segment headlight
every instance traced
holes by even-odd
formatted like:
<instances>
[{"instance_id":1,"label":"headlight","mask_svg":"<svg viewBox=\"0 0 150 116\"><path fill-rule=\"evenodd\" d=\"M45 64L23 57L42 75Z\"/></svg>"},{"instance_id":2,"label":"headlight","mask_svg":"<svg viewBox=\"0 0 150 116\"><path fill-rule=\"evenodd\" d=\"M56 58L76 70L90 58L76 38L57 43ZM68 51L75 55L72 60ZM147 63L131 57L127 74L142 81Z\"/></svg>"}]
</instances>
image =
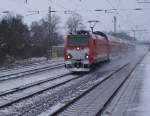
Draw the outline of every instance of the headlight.
<instances>
[{"instance_id":1,"label":"headlight","mask_svg":"<svg viewBox=\"0 0 150 116\"><path fill-rule=\"evenodd\" d=\"M85 56L85 59L89 59L89 55L87 53Z\"/></svg>"},{"instance_id":2,"label":"headlight","mask_svg":"<svg viewBox=\"0 0 150 116\"><path fill-rule=\"evenodd\" d=\"M71 59L72 58L71 54L68 54L67 57L67 59Z\"/></svg>"}]
</instances>

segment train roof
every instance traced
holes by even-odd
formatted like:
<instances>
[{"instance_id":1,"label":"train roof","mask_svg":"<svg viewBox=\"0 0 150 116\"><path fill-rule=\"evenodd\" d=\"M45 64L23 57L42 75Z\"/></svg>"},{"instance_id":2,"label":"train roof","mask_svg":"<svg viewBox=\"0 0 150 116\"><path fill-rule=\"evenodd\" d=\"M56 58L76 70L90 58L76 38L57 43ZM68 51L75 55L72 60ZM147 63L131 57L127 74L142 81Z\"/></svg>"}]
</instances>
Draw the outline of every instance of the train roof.
<instances>
[{"instance_id":1,"label":"train roof","mask_svg":"<svg viewBox=\"0 0 150 116\"><path fill-rule=\"evenodd\" d=\"M96 31L92 33L98 35L99 35L103 37L106 37L106 34L100 31Z\"/></svg>"},{"instance_id":2,"label":"train roof","mask_svg":"<svg viewBox=\"0 0 150 116\"><path fill-rule=\"evenodd\" d=\"M115 37L117 36L113 36L109 34L107 36L109 41L112 42L113 41L114 42L118 42L127 44L131 43L131 41L126 39Z\"/></svg>"},{"instance_id":3,"label":"train roof","mask_svg":"<svg viewBox=\"0 0 150 116\"><path fill-rule=\"evenodd\" d=\"M132 43L129 39L121 38L117 37L107 33L107 34L103 32L99 31L94 31L93 33L89 31L85 30L80 30L79 32L78 30L76 34L70 34L66 37L70 38L77 37L85 36L83 37L88 37L93 34L96 35L103 37L107 37L110 42L117 42L124 43L129 44L127 43Z\"/></svg>"}]
</instances>

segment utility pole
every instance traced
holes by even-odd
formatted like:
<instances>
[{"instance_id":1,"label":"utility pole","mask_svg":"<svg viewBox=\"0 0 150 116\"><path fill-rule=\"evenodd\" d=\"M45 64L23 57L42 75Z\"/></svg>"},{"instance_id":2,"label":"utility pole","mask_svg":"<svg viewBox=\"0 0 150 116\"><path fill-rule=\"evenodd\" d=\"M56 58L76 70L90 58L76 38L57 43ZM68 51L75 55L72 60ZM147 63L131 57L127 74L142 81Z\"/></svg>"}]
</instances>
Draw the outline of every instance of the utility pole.
<instances>
[{"instance_id":1,"label":"utility pole","mask_svg":"<svg viewBox=\"0 0 150 116\"><path fill-rule=\"evenodd\" d=\"M25 0L26 5L28 2L29 1Z\"/></svg>"},{"instance_id":2,"label":"utility pole","mask_svg":"<svg viewBox=\"0 0 150 116\"><path fill-rule=\"evenodd\" d=\"M116 33L117 28L116 24L117 26L117 19L115 15L114 17L114 33Z\"/></svg>"},{"instance_id":3,"label":"utility pole","mask_svg":"<svg viewBox=\"0 0 150 116\"><path fill-rule=\"evenodd\" d=\"M48 22L49 20L48 25L48 44L47 55L47 59L51 59L52 57L52 46L51 33L51 6L49 6L48 13Z\"/></svg>"},{"instance_id":4,"label":"utility pole","mask_svg":"<svg viewBox=\"0 0 150 116\"><path fill-rule=\"evenodd\" d=\"M53 39L52 26L52 15L51 17L52 12L56 12L57 11L52 11L51 8L51 6L49 6L48 13L48 37L49 35L48 42L48 46L47 55L47 59L51 59L52 57L52 51L53 53L52 49L53 43Z\"/></svg>"}]
</instances>

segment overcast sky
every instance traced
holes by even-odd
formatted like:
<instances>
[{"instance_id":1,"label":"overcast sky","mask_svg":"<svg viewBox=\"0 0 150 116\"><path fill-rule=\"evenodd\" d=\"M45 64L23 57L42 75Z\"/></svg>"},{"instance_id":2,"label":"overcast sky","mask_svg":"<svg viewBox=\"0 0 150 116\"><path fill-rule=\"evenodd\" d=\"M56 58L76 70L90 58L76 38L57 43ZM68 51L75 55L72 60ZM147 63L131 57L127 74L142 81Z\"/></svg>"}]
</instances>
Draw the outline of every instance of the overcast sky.
<instances>
[{"instance_id":1,"label":"overcast sky","mask_svg":"<svg viewBox=\"0 0 150 116\"><path fill-rule=\"evenodd\" d=\"M69 14L64 14L64 11L70 10L74 10L82 16L85 25L89 28L88 20L99 20L100 22L96 25L95 29L98 30L104 30L108 31L113 30L113 16L117 16L117 30L123 30L142 29L147 29L149 33L150 29L150 22L149 24L150 16L150 4L141 4L136 2L139 1L145 1L143 0L28 0L27 4L26 5L25 0L0 0L0 17L2 18L4 14L3 11L8 10L12 13L15 14L20 14L24 16L24 21L29 25L30 25L32 21L37 21L45 17L48 11L48 6L52 6L52 10L58 11L54 13L59 16L60 16L61 20L60 29L64 29L64 24L69 16L71 15ZM104 9L102 10L109 9L115 9L113 8L118 9L117 13L115 12L106 13L102 12L97 12L93 10L100 9ZM138 37L145 38L149 38L150 34L148 33L137 32L136 36ZM39 10L41 14L35 15L27 15L30 14L28 11L36 11ZM140 8L145 9L140 11L133 10L131 10L136 8ZM133 32L129 34L133 35Z\"/></svg>"}]
</instances>

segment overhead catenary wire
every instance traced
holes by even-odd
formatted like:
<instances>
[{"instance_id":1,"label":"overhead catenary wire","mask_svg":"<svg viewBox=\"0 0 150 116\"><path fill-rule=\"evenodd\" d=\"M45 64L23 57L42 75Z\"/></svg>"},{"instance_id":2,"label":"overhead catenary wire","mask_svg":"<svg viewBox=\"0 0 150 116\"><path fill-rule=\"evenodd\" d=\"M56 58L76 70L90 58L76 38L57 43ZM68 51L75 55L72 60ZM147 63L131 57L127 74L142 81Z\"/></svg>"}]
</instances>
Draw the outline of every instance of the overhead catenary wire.
<instances>
[{"instance_id":1,"label":"overhead catenary wire","mask_svg":"<svg viewBox=\"0 0 150 116\"><path fill-rule=\"evenodd\" d=\"M136 30L132 28L134 27L130 26L132 25L128 23L128 20L127 23L131 28L131 30L132 30L134 34L134 39L135 37L135 31L133 30ZM114 7L109 0L107 0L109 4L110 4L113 9ZM140 9L133 9L136 10L142 10ZM121 18L123 19L122 16ZM126 10L126 9L125 8L125 10ZM127 10L128 10L128 9L127 8ZM133 24L133 23L132 22L132 24ZM135 25L134 24L134 26L135 26Z\"/></svg>"},{"instance_id":2,"label":"overhead catenary wire","mask_svg":"<svg viewBox=\"0 0 150 116\"><path fill-rule=\"evenodd\" d=\"M71 11L75 12L75 11L79 13L83 12L86 13L91 13L95 12L94 9L85 9L87 10L82 9L78 9L72 10L65 7L64 5L57 2L55 1L57 0L53 0L52 3L53 4L59 7L60 8L62 9L58 10L57 9L55 10L57 14L58 13L64 13L66 11ZM114 8L113 4L108 0L106 0L113 9L117 9L115 10L117 11L114 10L114 12L125 11L130 10L132 11L134 9L124 9ZM134 26L131 26L132 25L128 23L130 22L127 21L123 21L127 23L124 24L130 25L130 27L133 28ZM119 8L119 4L121 3L121 0L118 0L117 8L118 6ZM39 10L39 13L44 12L48 12L45 10L46 11L43 10ZM111 9L103 9L103 12L106 13L104 11L108 11ZM117 14L119 17L123 19L124 15L122 16L119 15L121 14ZM79 0L79 3L84 3L85 5L85 2L83 1L80 2ZM76 2L75 3L77 6ZM132 24L133 25L133 22Z\"/></svg>"},{"instance_id":3,"label":"overhead catenary wire","mask_svg":"<svg viewBox=\"0 0 150 116\"><path fill-rule=\"evenodd\" d=\"M150 0L136 0L138 4L139 3L142 3L147 4L145 3L150 3Z\"/></svg>"},{"instance_id":4,"label":"overhead catenary wire","mask_svg":"<svg viewBox=\"0 0 150 116\"><path fill-rule=\"evenodd\" d=\"M116 11L117 16L118 16L123 20L125 21L123 22L127 22L123 24L127 24L133 31L133 27L135 27L135 26L132 22L133 26L131 26L131 25L128 21L124 20L123 16L124 18L124 15L122 16L121 17L119 12L118 14L118 8ZM106 0L109 5L114 9L116 9L109 0ZM127 10L126 8L125 10ZM133 10L133 9L132 8L132 10Z\"/></svg>"}]
</instances>

